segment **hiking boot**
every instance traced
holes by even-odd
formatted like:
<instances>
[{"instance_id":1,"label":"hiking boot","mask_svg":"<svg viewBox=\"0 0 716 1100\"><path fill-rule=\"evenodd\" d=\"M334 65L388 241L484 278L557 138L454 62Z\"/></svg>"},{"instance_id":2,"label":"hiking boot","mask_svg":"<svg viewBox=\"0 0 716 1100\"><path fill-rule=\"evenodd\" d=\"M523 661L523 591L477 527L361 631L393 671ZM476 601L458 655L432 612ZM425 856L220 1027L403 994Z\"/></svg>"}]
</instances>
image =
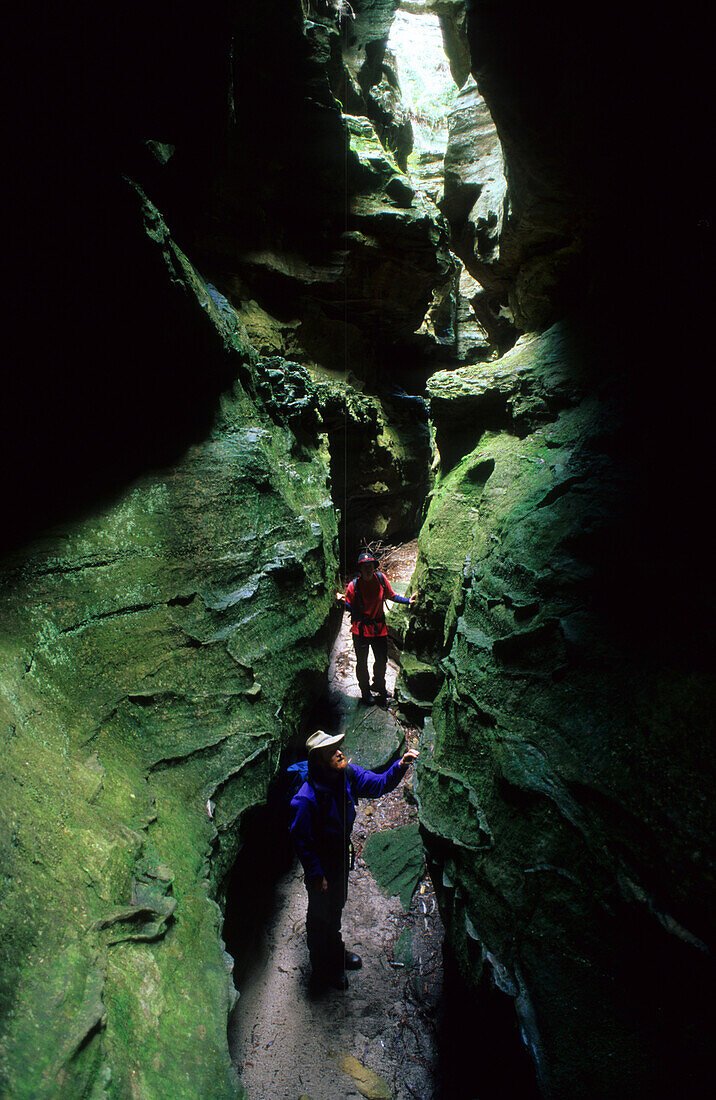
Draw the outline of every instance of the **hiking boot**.
<instances>
[{"instance_id":1,"label":"hiking boot","mask_svg":"<svg viewBox=\"0 0 716 1100\"><path fill-rule=\"evenodd\" d=\"M365 705L370 706L374 705L374 701L370 693L362 693L359 701Z\"/></svg>"},{"instance_id":2,"label":"hiking boot","mask_svg":"<svg viewBox=\"0 0 716 1100\"><path fill-rule=\"evenodd\" d=\"M347 950L345 951L344 962L345 968L349 970L359 970L362 966L362 960L360 956Z\"/></svg>"}]
</instances>

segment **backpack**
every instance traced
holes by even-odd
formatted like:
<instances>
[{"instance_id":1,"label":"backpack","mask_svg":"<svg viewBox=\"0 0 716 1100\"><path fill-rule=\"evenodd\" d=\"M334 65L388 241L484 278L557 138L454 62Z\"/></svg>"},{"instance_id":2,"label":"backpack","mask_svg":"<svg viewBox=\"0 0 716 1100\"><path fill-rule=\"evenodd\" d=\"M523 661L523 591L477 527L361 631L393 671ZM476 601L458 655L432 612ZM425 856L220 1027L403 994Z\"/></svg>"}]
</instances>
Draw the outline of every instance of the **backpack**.
<instances>
[{"instance_id":1,"label":"backpack","mask_svg":"<svg viewBox=\"0 0 716 1100\"><path fill-rule=\"evenodd\" d=\"M360 628L360 636L363 637L363 628L365 625L384 621L384 618L380 620L371 619L362 612L363 604L359 586L360 573L352 579L356 601L359 607L351 606L351 623L358 623ZM382 604L387 583L385 575L381 571L376 571L374 575L378 579L380 587L379 592L379 599Z\"/></svg>"},{"instance_id":2,"label":"backpack","mask_svg":"<svg viewBox=\"0 0 716 1100\"><path fill-rule=\"evenodd\" d=\"M309 777L308 760L303 760L287 767L285 771L287 781L285 785L285 796L286 800L289 805L302 786L304 782L308 781ZM356 806L358 802L358 797L354 790L355 774L351 766L349 764L346 770L347 780L350 784L351 792Z\"/></svg>"},{"instance_id":3,"label":"backpack","mask_svg":"<svg viewBox=\"0 0 716 1100\"><path fill-rule=\"evenodd\" d=\"M286 768L285 772L286 776L285 793L286 802L290 805L290 803L308 777L308 760L302 760Z\"/></svg>"}]
</instances>

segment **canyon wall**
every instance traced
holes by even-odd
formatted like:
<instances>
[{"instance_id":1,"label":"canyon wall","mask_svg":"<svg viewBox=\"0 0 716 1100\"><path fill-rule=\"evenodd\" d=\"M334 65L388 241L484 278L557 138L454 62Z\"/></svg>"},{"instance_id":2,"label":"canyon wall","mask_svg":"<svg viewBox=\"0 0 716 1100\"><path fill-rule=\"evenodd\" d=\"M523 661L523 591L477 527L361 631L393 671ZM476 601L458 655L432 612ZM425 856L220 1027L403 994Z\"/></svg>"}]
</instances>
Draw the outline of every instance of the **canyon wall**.
<instances>
[{"instance_id":1,"label":"canyon wall","mask_svg":"<svg viewBox=\"0 0 716 1100\"><path fill-rule=\"evenodd\" d=\"M564 3L534 9L476 1L468 14L473 74L494 118L504 153L510 197L496 256L483 258L467 213L470 178L448 178L448 163L461 164L460 148L446 156L446 209L461 258L524 335L498 359L435 374L426 383L438 462L413 583L422 596L418 612L403 624L405 647L401 699L425 719L424 754L417 785L422 825L452 949L473 988L497 988L512 1000L546 1096L642 1096L669 1089L705 1096L709 1080L706 1030L714 895L710 850L713 834L711 645L706 625L713 608L700 519L708 466L706 419L673 377L677 362L692 364L703 383L703 343L694 326L683 326L675 344L659 320L674 264L663 244L671 216L650 183L667 127L682 135L694 189L682 211L678 267L690 301L703 311L710 226L698 137L704 118L700 68L689 72L688 119L672 101L657 118L650 106L650 91L659 86L655 28L607 11L592 21ZM677 32L672 55L680 73L696 45L690 14ZM682 428L690 433L686 449L672 443Z\"/></svg>"},{"instance_id":2,"label":"canyon wall","mask_svg":"<svg viewBox=\"0 0 716 1100\"><path fill-rule=\"evenodd\" d=\"M696 1095L704 1080L703 1000L712 912L708 778L710 566L707 538L709 435L704 333L712 220L703 171L707 59L694 8L681 12L678 28L634 19L611 2L593 19L560 0L544 6L411 0L410 8L437 12L463 96L453 126L442 209L418 192L405 170L411 143L386 42L396 0L355 0L356 19L338 21L319 0L167 5L12 13L14 112L8 118L16 194L8 237L6 418L4 423L3 692L3 1075L12 1096L241 1096L225 1043L232 989L218 906L248 808L263 801L285 746L297 744L326 667L341 534L348 558L359 539L411 535L429 489L416 578L420 609L404 618L403 701L426 721L417 782L423 831L450 941L468 988L490 983L513 1003L546 1095L636 1096L668 1084ZM435 303L459 325L447 344L424 319ZM464 123L472 111L482 122L477 144ZM680 134L676 188L669 141ZM485 168L470 170L470 146Z\"/></svg>"},{"instance_id":3,"label":"canyon wall","mask_svg":"<svg viewBox=\"0 0 716 1100\"><path fill-rule=\"evenodd\" d=\"M377 134L378 111L342 59L340 34L332 19L308 21L298 0L294 4L169 6L149 16L145 10L18 13L12 24L17 92L24 109L13 116L17 193L8 270L10 361L5 393L9 415L2 442L7 479L2 567L2 770L7 793L2 810L2 1091L17 1097L94 1096L190 1097L243 1095L227 1049L226 1021L236 995L221 938L223 893L242 841L246 811L264 802L285 748L302 745L310 708L325 687L339 578L340 512L361 512L343 538L379 538L414 531L428 478L429 439L425 404L384 373L381 349L389 333L414 334L449 263L440 212L417 194ZM353 304L351 324L344 317L347 288ZM330 80L350 103L336 101Z\"/></svg>"},{"instance_id":4,"label":"canyon wall","mask_svg":"<svg viewBox=\"0 0 716 1100\"><path fill-rule=\"evenodd\" d=\"M298 367L280 372L257 359L228 301L204 281L172 241L158 212L139 192L134 194L147 231L147 249L162 256L163 277L155 294L175 297L175 322L187 342L204 340L196 372L234 370L235 382L222 396L211 431L169 468L148 472L84 519L70 521L5 559L2 577L4 799L2 936L4 945L5 1063L8 1096L236 1096L239 1088L226 1047L226 1019L235 995L220 934L222 918L217 902L242 840L242 815L265 797L284 745L300 732L303 709L321 687L329 651L327 616L334 603L338 527L329 491L328 450L318 435L318 399Z\"/></svg>"},{"instance_id":5,"label":"canyon wall","mask_svg":"<svg viewBox=\"0 0 716 1100\"><path fill-rule=\"evenodd\" d=\"M710 676L686 637L667 636L637 572L629 573L629 479L620 455L624 416L610 393L587 388L570 327L557 324L539 336L524 338L494 363L435 374L429 381L431 416L445 463L422 528L414 583L421 594L420 611L405 625L404 703L427 714L417 787L421 821L452 949L473 987L497 988L512 999L544 1093L550 1096L635 1096L681 1082L697 1095L707 1079L706 1039L700 1016L708 1013L712 888L708 852L713 824L709 783Z\"/></svg>"}]
</instances>

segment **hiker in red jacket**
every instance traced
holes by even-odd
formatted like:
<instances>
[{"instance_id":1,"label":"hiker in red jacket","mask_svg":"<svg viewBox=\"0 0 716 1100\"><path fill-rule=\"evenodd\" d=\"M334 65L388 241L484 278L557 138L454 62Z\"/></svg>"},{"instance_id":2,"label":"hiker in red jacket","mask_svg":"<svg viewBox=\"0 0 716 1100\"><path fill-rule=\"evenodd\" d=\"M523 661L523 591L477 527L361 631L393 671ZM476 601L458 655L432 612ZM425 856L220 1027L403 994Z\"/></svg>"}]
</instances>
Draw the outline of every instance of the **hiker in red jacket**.
<instances>
[{"instance_id":1,"label":"hiker in red jacket","mask_svg":"<svg viewBox=\"0 0 716 1100\"><path fill-rule=\"evenodd\" d=\"M383 706L387 701L385 678L387 660L387 630L384 607L385 599L413 606L417 598L415 593L409 598L395 594L387 577L378 570L379 561L369 552L362 552L358 558L359 575L350 582L344 596L341 592L336 594L338 600L344 602L351 617L351 630L356 658L356 671L363 704L369 705L373 704L368 669L368 651L372 648L374 660L372 688Z\"/></svg>"}]
</instances>

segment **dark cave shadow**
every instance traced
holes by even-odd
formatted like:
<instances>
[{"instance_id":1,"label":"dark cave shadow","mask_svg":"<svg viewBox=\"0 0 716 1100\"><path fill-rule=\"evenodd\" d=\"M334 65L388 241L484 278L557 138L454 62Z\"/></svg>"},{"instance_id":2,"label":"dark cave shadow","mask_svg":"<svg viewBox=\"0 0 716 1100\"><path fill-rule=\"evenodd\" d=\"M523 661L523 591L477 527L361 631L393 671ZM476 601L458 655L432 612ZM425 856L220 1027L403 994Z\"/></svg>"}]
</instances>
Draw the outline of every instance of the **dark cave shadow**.
<instances>
[{"instance_id":1,"label":"dark cave shadow","mask_svg":"<svg viewBox=\"0 0 716 1100\"><path fill-rule=\"evenodd\" d=\"M485 987L476 992L466 986L448 946L443 946L443 996L438 1025L438 1042L439 1060L437 1070L436 1100L501 1100L507 1097L517 1100L539 1100L542 1095L537 1085L534 1067L521 1037L512 999L496 990Z\"/></svg>"}]
</instances>

